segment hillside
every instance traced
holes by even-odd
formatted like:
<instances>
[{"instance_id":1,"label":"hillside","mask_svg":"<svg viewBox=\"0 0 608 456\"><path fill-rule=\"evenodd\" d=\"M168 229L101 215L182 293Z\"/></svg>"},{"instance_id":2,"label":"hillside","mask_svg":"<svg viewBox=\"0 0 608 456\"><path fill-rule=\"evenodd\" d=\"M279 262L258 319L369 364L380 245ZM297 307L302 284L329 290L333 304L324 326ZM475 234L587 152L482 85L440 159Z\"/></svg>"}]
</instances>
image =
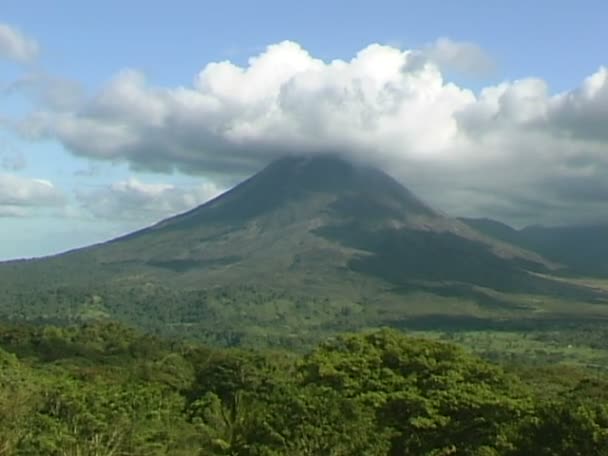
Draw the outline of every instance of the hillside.
<instances>
[{"instance_id":1,"label":"hillside","mask_svg":"<svg viewBox=\"0 0 608 456\"><path fill-rule=\"evenodd\" d=\"M601 277L608 277L608 225L602 224L551 226L534 225L518 230L499 222L487 219L464 219L460 219L472 228L489 236L537 253L544 257L562 265L562 274Z\"/></svg>"},{"instance_id":2,"label":"hillside","mask_svg":"<svg viewBox=\"0 0 608 456\"><path fill-rule=\"evenodd\" d=\"M0 312L5 318L64 322L108 316L166 333L186 335L224 344L258 343L301 344L333 331L381 325L403 325L440 318L455 322L522 321L557 318L603 318L608 315L603 291L550 279L558 264L505 238L438 213L384 172L330 156L311 157L288 157L272 163L261 172L217 198L190 211L124 237L53 257L0 264Z\"/></svg>"}]
</instances>

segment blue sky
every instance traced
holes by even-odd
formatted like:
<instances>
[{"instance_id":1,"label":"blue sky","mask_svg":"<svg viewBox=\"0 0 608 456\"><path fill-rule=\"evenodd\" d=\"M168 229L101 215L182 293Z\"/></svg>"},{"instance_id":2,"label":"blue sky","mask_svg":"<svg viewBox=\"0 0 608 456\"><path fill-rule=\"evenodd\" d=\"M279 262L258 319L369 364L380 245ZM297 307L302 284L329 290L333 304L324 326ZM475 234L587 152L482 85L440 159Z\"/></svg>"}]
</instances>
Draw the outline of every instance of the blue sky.
<instances>
[{"instance_id":1,"label":"blue sky","mask_svg":"<svg viewBox=\"0 0 608 456\"><path fill-rule=\"evenodd\" d=\"M608 117L608 84L605 76L608 8L604 2L354 1L317 2L241 1L104 2L3 0L0 19L0 259L45 255L111 238L205 201L281 154L304 150L309 154L329 148L382 166L440 209L452 214L496 217L519 226L529 223L566 223L601 220L608 188L603 184L607 138L601 126Z\"/></svg>"}]
</instances>

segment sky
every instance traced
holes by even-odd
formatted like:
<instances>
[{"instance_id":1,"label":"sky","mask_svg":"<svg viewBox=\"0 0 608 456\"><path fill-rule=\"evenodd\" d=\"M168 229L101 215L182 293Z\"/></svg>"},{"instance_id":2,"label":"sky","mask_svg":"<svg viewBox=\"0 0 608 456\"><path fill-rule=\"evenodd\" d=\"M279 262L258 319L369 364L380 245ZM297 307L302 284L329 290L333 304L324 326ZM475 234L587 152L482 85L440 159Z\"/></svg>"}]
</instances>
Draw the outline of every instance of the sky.
<instances>
[{"instance_id":1,"label":"sky","mask_svg":"<svg viewBox=\"0 0 608 456\"><path fill-rule=\"evenodd\" d=\"M46 255L110 239L202 204L284 154L334 153L381 167L437 209L450 215L494 218L519 227L531 224L551 225L608 222L608 43L608 4L601 1L333 1L283 2L266 0L209 2L175 0L168 2L106 0L102 2L0 0L0 260Z\"/></svg>"}]
</instances>

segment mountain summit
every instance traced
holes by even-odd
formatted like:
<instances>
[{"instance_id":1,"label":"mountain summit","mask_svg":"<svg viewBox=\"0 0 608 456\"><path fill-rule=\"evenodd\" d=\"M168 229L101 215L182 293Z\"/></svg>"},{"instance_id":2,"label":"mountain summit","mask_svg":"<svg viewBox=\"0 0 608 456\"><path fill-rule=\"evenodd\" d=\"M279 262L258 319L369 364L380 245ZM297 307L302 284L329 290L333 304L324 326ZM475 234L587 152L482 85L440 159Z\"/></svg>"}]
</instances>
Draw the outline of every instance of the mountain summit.
<instances>
[{"instance_id":1,"label":"mountain summit","mask_svg":"<svg viewBox=\"0 0 608 456\"><path fill-rule=\"evenodd\" d=\"M378 210L386 215L393 214L400 217L407 215L430 215L434 213L403 186L384 173L375 168L354 164L332 155L324 155L315 157L288 157L277 160L249 179L215 199L184 214L160 223L157 227L173 226L188 221L194 223L232 223L243 222L291 207L299 205L305 206L313 200L319 204L314 206L318 209L329 202L337 203L336 210L341 207L342 212L359 211L359 215L372 216L379 216ZM372 214L364 211L373 210Z\"/></svg>"},{"instance_id":2,"label":"mountain summit","mask_svg":"<svg viewBox=\"0 0 608 456\"><path fill-rule=\"evenodd\" d=\"M162 312L172 325L182 325L185 319L195 326L203 324L200 319L219 318L216 328L226 328L258 311L241 307L256 297L260 303L274 302L277 308L269 313L268 319L309 316L329 311L329 320L336 318L334 306L365 315L365 324L377 323L380 315L400 320L422 310L404 303L425 296L424 312L443 314L445 299L458 299L462 304L458 311L468 315L492 305L500 315L527 310L520 301L511 302L504 294L583 296L592 292L545 277L556 266L535 253L494 238L460 221L433 210L397 181L378 169L326 155L310 157L285 157L274 162L254 176L207 203L145 229L111 241L53 257L0 264L0 287L8 291L0 301L0 313L13 314L16 308L28 315L78 315L90 313L108 315L138 323ZM24 312L23 290L29 290L53 302L53 313L33 305ZM209 290L223 290L218 300L224 304L210 310L207 303ZM329 307L303 306L309 299L329 299ZM74 310L75 304L62 295L75 295L85 310ZM238 290L238 298L224 302ZM279 310L289 302L289 310Z\"/></svg>"}]
</instances>

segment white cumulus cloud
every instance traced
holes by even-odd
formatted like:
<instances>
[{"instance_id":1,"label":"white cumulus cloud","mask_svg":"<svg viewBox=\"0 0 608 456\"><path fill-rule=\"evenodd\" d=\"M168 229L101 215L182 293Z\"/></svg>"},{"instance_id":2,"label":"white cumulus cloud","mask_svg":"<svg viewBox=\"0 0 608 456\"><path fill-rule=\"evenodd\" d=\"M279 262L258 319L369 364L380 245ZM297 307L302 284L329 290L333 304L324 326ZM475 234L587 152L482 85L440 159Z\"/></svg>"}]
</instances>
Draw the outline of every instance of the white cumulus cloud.
<instances>
[{"instance_id":1,"label":"white cumulus cloud","mask_svg":"<svg viewBox=\"0 0 608 456\"><path fill-rule=\"evenodd\" d=\"M36 111L21 123L22 132L34 137L56 137L77 154L98 159L126 160L136 167L157 170L178 168L187 172L207 171L234 172L253 170L269 159L289 153L347 151L361 155L380 152L390 154L432 155L459 141L455 112L476 100L472 92L444 81L438 68L430 62L421 62L418 53L377 45L361 50L351 61L338 60L326 62L313 58L295 42L283 42L269 47L260 55L250 59L248 66L239 67L229 62L209 63L197 76L194 87L163 88L151 86L142 74L131 70L122 72L78 110L73 112Z\"/></svg>"},{"instance_id":2,"label":"white cumulus cloud","mask_svg":"<svg viewBox=\"0 0 608 456\"><path fill-rule=\"evenodd\" d=\"M65 203L65 196L57 187L47 180L40 179L28 178L11 174L0 173L0 213L2 217L13 216L22 216L31 215L31 210L62 207Z\"/></svg>"},{"instance_id":3,"label":"white cumulus cloud","mask_svg":"<svg viewBox=\"0 0 608 456\"><path fill-rule=\"evenodd\" d=\"M136 169L201 173L218 182L251 174L273 159L288 154L333 152L381 166L438 208L458 215L490 215L518 223L583 221L608 214L608 194L602 181L608 170L608 71L604 66L582 81L581 85L563 93L551 93L549 82L536 78L525 78L473 90L446 80L441 68L456 65L481 70L490 62L475 44L440 39L430 48L407 50L373 43L348 60L323 61L311 55L297 43L287 41L271 45L241 66L228 61L207 63L195 77L191 87L165 87L154 85L136 70L123 70L96 93L69 109L40 108L18 122L21 133L31 138L55 138L77 155L96 160L124 161ZM144 199L153 189L141 190L134 184L108 190L105 195L127 194ZM175 194L176 190L155 189L161 195Z\"/></svg>"}]
</instances>

